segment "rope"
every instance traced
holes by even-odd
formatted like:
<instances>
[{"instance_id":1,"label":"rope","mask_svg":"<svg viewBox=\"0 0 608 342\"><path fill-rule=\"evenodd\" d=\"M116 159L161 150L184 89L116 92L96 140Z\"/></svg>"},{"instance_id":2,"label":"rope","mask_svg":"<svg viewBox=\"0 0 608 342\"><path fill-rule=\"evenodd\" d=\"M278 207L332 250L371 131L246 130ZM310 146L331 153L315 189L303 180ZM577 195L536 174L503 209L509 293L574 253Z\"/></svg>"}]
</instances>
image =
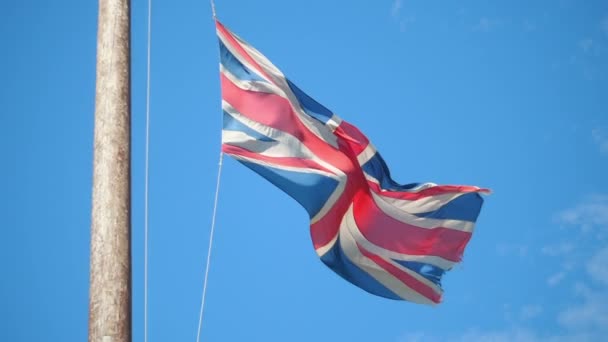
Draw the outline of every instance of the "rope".
<instances>
[{"instance_id":1,"label":"rope","mask_svg":"<svg viewBox=\"0 0 608 342\"><path fill-rule=\"evenodd\" d=\"M148 0L147 36L147 65L146 88L146 122L145 145L145 159L144 212L144 342L148 342L148 231L148 215L149 173L149 134L150 112L150 83L151 29L151 22L152 0Z\"/></svg>"},{"instance_id":2,"label":"rope","mask_svg":"<svg viewBox=\"0 0 608 342\"><path fill-rule=\"evenodd\" d=\"M148 245L149 227L148 223L149 213L148 209L149 197L149 162L150 108L150 87L151 43L151 26L152 0L148 0L147 37L147 63L146 86L146 121L145 144L145 173L144 196L144 342L148 342ZM208 278L213 239L215 227L217 207L220 185L223 155L220 151L217 180L212 219L209 242L205 272L197 335L197 342L199 342L200 338ZM215 21L216 17L215 5L214 0L210 0L213 18Z\"/></svg>"},{"instance_id":3,"label":"rope","mask_svg":"<svg viewBox=\"0 0 608 342\"><path fill-rule=\"evenodd\" d=\"M214 0L210 0L211 7L212 11L212 15L214 20L216 19L216 13Z\"/></svg>"},{"instance_id":4,"label":"rope","mask_svg":"<svg viewBox=\"0 0 608 342\"><path fill-rule=\"evenodd\" d=\"M200 342L200 339L202 327L204 310L207 288L212 248L214 235L218 200L220 186L222 166L223 164L223 152L220 150L216 187L212 217L209 240L206 263L203 284L201 303L200 308L196 342ZM216 12L214 0L210 0L213 19L216 20Z\"/></svg>"},{"instance_id":5,"label":"rope","mask_svg":"<svg viewBox=\"0 0 608 342\"><path fill-rule=\"evenodd\" d=\"M204 308L208 278L213 240L215 227L218 198L220 186L221 174L222 166L223 154L224 153L220 152L217 179L216 188L212 218L209 241L206 264L204 277L201 303L199 317L197 336L196 341L200 342L200 337L202 326Z\"/></svg>"}]
</instances>

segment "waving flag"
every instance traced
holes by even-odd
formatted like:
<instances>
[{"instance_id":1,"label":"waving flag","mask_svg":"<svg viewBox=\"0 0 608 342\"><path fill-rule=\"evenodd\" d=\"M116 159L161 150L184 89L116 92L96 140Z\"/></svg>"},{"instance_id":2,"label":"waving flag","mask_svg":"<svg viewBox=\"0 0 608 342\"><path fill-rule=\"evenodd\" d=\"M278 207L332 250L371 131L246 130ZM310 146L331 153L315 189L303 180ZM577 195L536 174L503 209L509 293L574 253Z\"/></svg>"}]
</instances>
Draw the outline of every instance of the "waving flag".
<instances>
[{"instance_id":1,"label":"waving flag","mask_svg":"<svg viewBox=\"0 0 608 342\"><path fill-rule=\"evenodd\" d=\"M310 233L315 250L323 263L351 283L375 295L393 299L402 299L418 303L432 304L440 302L442 293L440 281L443 274L461 260L465 248L470 238L483 201L479 193L487 190L472 186L450 186L425 183L399 184L392 180L384 160L365 136L357 128L343 120L302 91L264 56L220 23L216 22L221 57L220 70L224 123L222 135L223 151L265 178L291 196L305 208L310 217Z\"/></svg>"}]
</instances>

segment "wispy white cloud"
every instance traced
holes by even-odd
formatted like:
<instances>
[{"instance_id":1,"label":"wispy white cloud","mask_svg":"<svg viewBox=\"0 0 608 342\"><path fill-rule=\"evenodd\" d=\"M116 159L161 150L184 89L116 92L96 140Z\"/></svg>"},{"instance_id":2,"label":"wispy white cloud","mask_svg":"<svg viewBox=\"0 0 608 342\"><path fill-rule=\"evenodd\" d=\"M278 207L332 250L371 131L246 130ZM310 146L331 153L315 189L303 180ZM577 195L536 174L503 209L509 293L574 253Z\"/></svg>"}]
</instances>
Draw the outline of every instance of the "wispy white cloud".
<instances>
[{"instance_id":1,"label":"wispy white cloud","mask_svg":"<svg viewBox=\"0 0 608 342\"><path fill-rule=\"evenodd\" d=\"M582 302L566 309L559 313L558 318L558 322L567 328L589 330L606 332L608 329L608 292L606 289L598 290L593 290L581 283L575 285L575 291L578 296L582 298Z\"/></svg>"},{"instance_id":2,"label":"wispy white cloud","mask_svg":"<svg viewBox=\"0 0 608 342\"><path fill-rule=\"evenodd\" d=\"M501 23L499 20L486 17L481 17L477 23L473 26L473 30L483 32L489 32L496 28Z\"/></svg>"},{"instance_id":3,"label":"wispy white cloud","mask_svg":"<svg viewBox=\"0 0 608 342\"><path fill-rule=\"evenodd\" d=\"M522 307L520 311L520 318L523 320L529 320L534 318L538 316L543 312L543 308L539 305L527 305L523 307Z\"/></svg>"},{"instance_id":4,"label":"wispy white cloud","mask_svg":"<svg viewBox=\"0 0 608 342\"><path fill-rule=\"evenodd\" d=\"M529 331L520 329L511 329L513 330L499 331L480 331L472 330L462 335L457 341L482 342L535 342L540 340L537 335Z\"/></svg>"},{"instance_id":5,"label":"wispy white cloud","mask_svg":"<svg viewBox=\"0 0 608 342\"><path fill-rule=\"evenodd\" d=\"M561 269L547 278L547 284L551 287L553 287L561 283L568 275L574 268L575 264L570 257L566 261L561 264Z\"/></svg>"},{"instance_id":6,"label":"wispy white cloud","mask_svg":"<svg viewBox=\"0 0 608 342\"><path fill-rule=\"evenodd\" d=\"M586 270L590 278L600 284L594 289L581 282L575 284L574 289L576 296L580 298L580 302L567 308L559 313L557 321L565 327L572 329L580 329L604 332L608 332L608 247L603 247L596 251L587 264Z\"/></svg>"},{"instance_id":7,"label":"wispy white cloud","mask_svg":"<svg viewBox=\"0 0 608 342\"><path fill-rule=\"evenodd\" d=\"M608 247L604 247L597 252L590 260L587 265L587 271L592 278L597 281L605 285L608 285Z\"/></svg>"},{"instance_id":8,"label":"wispy white cloud","mask_svg":"<svg viewBox=\"0 0 608 342\"><path fill-rule=\"evenodd\" d=\"M570 252L574 249L574 244L570 242L563 242L561 243L549 245L542 247L541 252L542 253L549 256L560 256L566 254Z\"/></svg>"},{"instance_id":9,"label":"wispy white cloud","mask_svg":"<svg viewBox=\"0 0 608 342\"><path fill-rule=\"evenodd\" d=\"M395 0L392 5L391 10L391 16L394 17L398 17L400 14L403 4L402 0Z\"/></svg>"},{"instance_id":10,"label":"wispy white cloud","mask_svg":"<svg viewBox=\"0 0 608 342\"><path fill-rule=\"evenodd\" d=\"M409 25L416 22L416 18L412 16L407 16L400 21L400 29L402 32L406 30Z\"/></svg>"},{"instance_id":11,"label":"wispy white cloud","mask_svg":"<svg viewBox=\"0 0 608 342\"><path fill-rule=\"evenodd\" d=\"M488 32L490 29L492 25L492 21L489 18L485 17L481 17L479 21L474 27L474 29L480 31L484 32Z\"/></svg>"},{"instance_id":12,"label":"wispy white cloud","mask_svg":"<svg viewBox=\"0 0 608 342\"><path fill-rule=\"evenodd\" d=\"M564 271L559 271L559 272L552 275L547 279L547 284L552 287L557 285L563 280L566 275L566 272Z\"/></svg>"},{"instance_id":13,"label":"wispy white cloud","mask_svg":"<svg viewBox=\"0 0 608 342\"><path fill-rule=\"evenodd\" d=\"M584 38L579 41L578 44L580 48L584 53L588 54L592 52L596 46L596 44L593 39L589 38Z\"/></svg>"},{"instance_id":14,"label":"wispy white cloud","mask_svg":"<svg viewBox=\"0 0 608 342\"><path fill-rule=\"evenodd\" d=\"M525 32L531 32L536 30L537 28L537 24L534 22L528 19L525 19L523 23L523 28Z\"/></svg>"},{"instance_id":15,"label":"wispy white cloud","mask_svg":"<svg viewBox=\"0 0 608 342\"><path fill-rule=\"evenodd\" d=\"M405 335L397 341L404 342L441 342L445 341L462 342L589 342L600 341L603 335L590 332L579 332L565 333L561 334L557 333L549 335L542 334L529 329L514 327L513 328L501 330L487 330L471 329L461 334L444 335L442 336L436 333L413 333Z\"/></svg>"},{"instance_id":16,"label":"wispy white cloud","mask_svg":"<svg viewBox=\"0 0 608 342\"><path fill-rule=\"evenodd\" d=\"M600 28L603 32L604 34L608 36L608 15L606 15L602 20L600 23Z\"/></svg>"},{"instance_id":17,"label":"wispy white cloud","mask_svg":"<svg viewBox=\"0 0 608 342\"><path fill-rule=\"evenodd\" d=\"M412 15L404 15L402 14L404 6L403 0L396 0L392 2L391 12L391 16L397 23L401 32L404 32L410 24L415 22L415 17Z\"/></svg>"},{"instance_id":18,"label":"wispy white cloud","mask_svg":"<svg viewBox=\"0 0 608 342\"><path fill-rule=\"evenodd\" d=\"M592 280L608 285L608 247L598 246L597 242L603 243L608 235L608 194L594 194L586 197L576 205L560 212L555 217L556 221L563 226L577 228L576 233L569 241L546 246L541 249L543 254L553 256L561 256L563 261L561 270L548 278L547 283L550 287L558 284L573 270L575 265L586 265L587 272ZM576 244L584 244L585 248L576 248ZM563 259L568 256L567 260Z\"/></svg>"},{"instance_id":19,"label":"wispy white cloud","mask_svg":"<svg viewBox=\"0 0 608 342\"><path fill-rule=\"evenodd\" d=\"M503 316L506 322L515 323L523 322L528 321L540 315L544 311L542 306L535 304L530 304L519 307L514 307L510 303L506 303L502 305Z\"/></svg>"},{"instance_id":20,"label":"wispy white cloud","mask_svg":"<svg viewBox=\"0 0 608 342\"><path fill-rule=\"evenodd\" d=\"M578 238L588 241L582 255L572 257L571 251L575 248L570 242L558 244L542 250L546 254L571 256L562 266L562 270L548 278L547 282L550 286L554 286L562 281L567 274L577 265L584 265L588 276L583 279L579 276L579 282L574 285L574 302L556 314L557 322L563 327L572 331L587 332L598 338L608 332L608 249L605 245L598 248L598 244L589 244L589 232L598 233L591 236L595 241L599 241L596 237L608 231L608 195L596 194L587 197L578 204L559 213L556 218L560 224L579 228Z\"/></svg>"},{"instance_id":21,"label":"wispy white cloud","mask_svg":"<svg viewBox=\"0 0 608 342\"><path fill-rule=\"evenodd\" d=\"M511 330L499 331L483 331L475 329L471 329L459 335L444 336L434 333L414 333L405 335L398 341L405 342L440 342L444 341L463 342L535 342L540 340L537 335L529 331L516 328Z\"/></svg>"},{"instance_id":22,"label":"wispy white cloud","mask_svg":"<svg viewBox=\"0 0 608 342\"><path fill-rule=\"evenodd\" d=\"M608 247L604 247L595 252L587 264L586 270L590 278L599 283L599 286L592 288L581 282L574 284L574 292L579 301L558 313L557 318L558 323L567 329L591 332L597 336L604 335L608 332Z\"/></svg>"},{"instance_id":23,"label":"wispy white cloud","mask_svg":"<svg viewBox=\"0 0 608 342\"><path fill-rule=\"evenodd\" d=\"M437 341L437 336L434 336L431 334L420 332L415 332L413 333L409 333L405 334L398 339L399 342L423 342L428 341L430 342Z\"/></svg>"},{"instance_id":24,"label":"wispy white cloud","mask_svg":"<svg viewBox=\"0 0 608 342\"><path fill-rule=\"evenodd\" d=\"M496 251L499 256L516 256L522 258L527 256L529 251L529 247L523 244L509 243L499 243L496 247Z\"/></svg>"},{"instance_id":25,"label":"wispy white cloud","mask_svg":"<svg viewBox=\"0 0 608 342\"><path fill-rule=\"evenodd\" d=\"M608 134L605 129L600 128L596 128L592 130L592 138L594 142L598 145L602 154L608 154Z\"/></svg>"},{"instance_id":26,"label":"wispy white cloud","mask_svg":"<svg viewBox=\"0 0 608 342\"><path fill-rule=\"evenodd\" d=\"M577 205L569 209L564 210L556 215L557 222L563 225L577 227L583 232L588 232L599 229L604 230L608 229L608 195L593 195L588 197Z\"/></svg>"},{"instance_id":27,"label":"wispy white cloud","mask_svg":"<svg viewBox=\"0 0 608 342\"><path fill-rule=\"evenodd\" d=\"M595 32L587 36L583 37L576 42L576 48L570 58L570 64L580 68L586 80L591 80L600 79L606 76L605 68L604 67L607 51L606 40L601 35ZM603 21L598 26L604 26Z\"/></svg>"}]
</instances>

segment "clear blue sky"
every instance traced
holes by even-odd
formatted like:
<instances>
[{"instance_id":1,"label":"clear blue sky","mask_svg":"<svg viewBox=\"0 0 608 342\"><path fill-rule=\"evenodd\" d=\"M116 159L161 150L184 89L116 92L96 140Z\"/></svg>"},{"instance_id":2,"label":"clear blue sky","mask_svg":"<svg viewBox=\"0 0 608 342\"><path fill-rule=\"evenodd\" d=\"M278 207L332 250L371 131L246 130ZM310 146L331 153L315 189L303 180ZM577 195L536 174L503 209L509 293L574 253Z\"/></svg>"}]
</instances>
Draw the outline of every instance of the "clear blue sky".
<instances>
[{"instance_id":1,"label":"clear blue sky","mask_svg":"<svg viewBox=\"0 0 608 342\"><path fill-rule=\"evenodd\" d=\"M599 341L608 331L608 4L604 1L398 1L251 1L217 0L218 15L227 26L262 51L297 84L336 113L361 128L382 152L397 181L479 185L492 188L462 264L444 278L445 302L436 308L373 297L336 276L318 260L310 243L306 211L260 177L230 159L225 161L203 336L205 341ZM96 25L97 7L95 1L1 1L0 5L0 180L0 341L84 341L87 334L89 238L91 195ZM219 149L221 119L217 43L207 1L155 1L153 15L150 216L150 341L193 341L195 337ZM146 2L133 0L133 169L134 341L143 341L143 183Z\"/></svg>"}]
</instances>

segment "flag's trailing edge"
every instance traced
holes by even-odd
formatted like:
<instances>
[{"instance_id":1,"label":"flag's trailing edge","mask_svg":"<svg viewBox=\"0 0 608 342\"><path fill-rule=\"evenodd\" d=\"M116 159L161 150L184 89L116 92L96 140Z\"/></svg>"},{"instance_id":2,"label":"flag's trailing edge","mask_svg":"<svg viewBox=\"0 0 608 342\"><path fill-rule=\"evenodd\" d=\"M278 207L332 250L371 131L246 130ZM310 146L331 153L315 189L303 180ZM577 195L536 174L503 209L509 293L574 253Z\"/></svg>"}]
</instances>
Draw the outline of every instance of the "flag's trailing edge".
<instances>
[{"instance_id":1,"label":"flag's trailing edge","mask_svg":"<svg viewBox=\"0 0 608 342\"><path fill-rule=\"evenodd\" d=\"M488 191L474 186L449 186L426 183L399 184L392 180L386 164L369 140L354 126L341 119L301 90L287 78L263 55L220 23L215 22L220 45L220 71L223 115L222 150L290 195L306 209L310 217L310 233L314 247L322 262L351 283L378 296L427 304L439 303L442 295L441 276L461 260L466 245L471 237L483 200L479 193Z\"/></svg>"}]
</instances>

